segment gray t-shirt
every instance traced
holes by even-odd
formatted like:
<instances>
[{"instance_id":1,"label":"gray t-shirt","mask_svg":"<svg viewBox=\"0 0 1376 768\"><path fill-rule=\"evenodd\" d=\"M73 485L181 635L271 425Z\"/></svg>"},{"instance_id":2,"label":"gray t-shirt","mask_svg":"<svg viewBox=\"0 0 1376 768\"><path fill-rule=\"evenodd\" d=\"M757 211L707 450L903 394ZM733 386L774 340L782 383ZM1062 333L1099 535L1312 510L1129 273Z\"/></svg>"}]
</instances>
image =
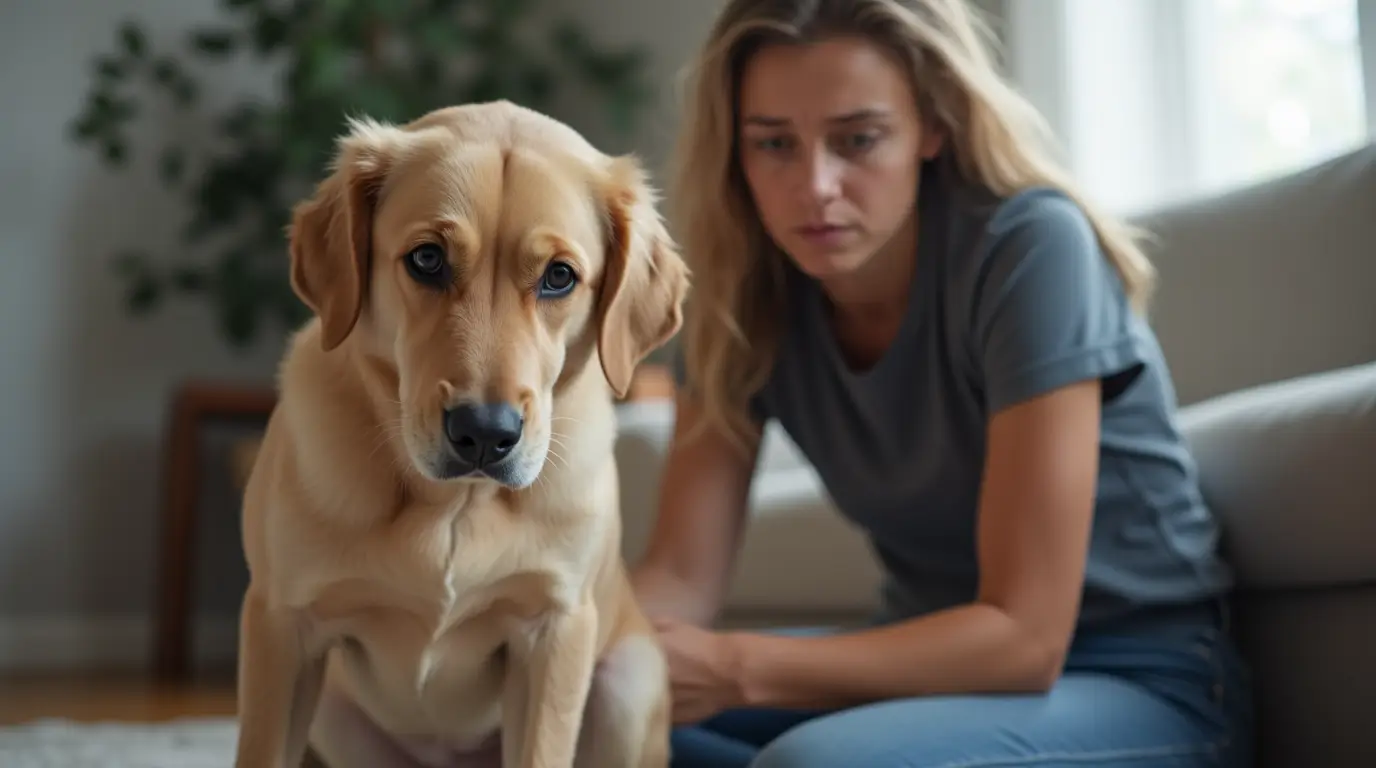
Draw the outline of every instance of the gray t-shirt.
<instances>
[{"instance_id":1,"label":"gray t-shirt","mask_svg":"<svg viewBox=\"0 0 1376 768\"><path fill-rule=\"evenodd\" d=\"M1216 597L1230 586L1232 575L1216 553L1219 530L1199 491L1196 468L1174 423L1175 393L1161 350L1147 322L1131 310L1116 272L1105 259L1081 210L1058 190L1034 189L1004 199L954 179L946 165L928 167L919 198L918 258L906 315L896 339L875 366L856 372L844 359L827 320L824 296L813 281L790 267L789 314L772 377L752 403L758 417L776 419L812 463L841 513L867 533L885 573L883 620L904 618L970 601L977 592L976 521L988 417L995 410L1089 376L1105 381L1098 483L1080 626L1123 616L1139 606L1189 603Z\"/></svg>"}]
</instances>

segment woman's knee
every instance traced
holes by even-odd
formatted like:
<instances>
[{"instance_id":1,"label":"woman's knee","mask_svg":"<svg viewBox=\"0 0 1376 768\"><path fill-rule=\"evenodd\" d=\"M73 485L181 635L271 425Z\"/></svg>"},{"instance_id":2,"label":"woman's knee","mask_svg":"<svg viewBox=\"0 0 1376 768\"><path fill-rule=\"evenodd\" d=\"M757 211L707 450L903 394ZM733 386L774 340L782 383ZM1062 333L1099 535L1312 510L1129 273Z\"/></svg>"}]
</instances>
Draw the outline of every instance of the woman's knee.
<instances>
[{"instance_id":1,"label":"woman's knee","mask_svg":"<svg viewBox=\"0 0 1376 768\"><path fill-rule=\"evenodd\" d=\"M857 754L854 743L823 719L799 725L786 732L762 748L750 764L750 768L835 768L835 766L854 765Z\"/></svg>"}]
</instances>

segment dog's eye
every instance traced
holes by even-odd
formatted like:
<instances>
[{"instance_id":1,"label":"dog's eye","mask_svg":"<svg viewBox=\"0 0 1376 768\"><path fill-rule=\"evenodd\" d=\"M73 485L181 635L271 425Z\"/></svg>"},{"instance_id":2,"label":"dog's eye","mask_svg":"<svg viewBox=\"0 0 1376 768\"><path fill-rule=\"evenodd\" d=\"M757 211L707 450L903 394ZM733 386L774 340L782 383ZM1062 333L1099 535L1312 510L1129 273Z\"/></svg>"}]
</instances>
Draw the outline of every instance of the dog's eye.
<instances>
[{"instance_id":1,"label":"dog's eye","mask_svg":"<svg viewBox=\"0 0 1376 768\"><path fill-rule=\"evenodd\" d=\"M417 247L409 252L406 257L406 264L408 271L414 279L429 284L435 284L442 281L449 265L444 250L438 245L431 243L427 243Z\"/></svg>"},{"instance_id":2,"label":"dog's eye","mask_svg":"<svg viewBox=\"0 0 1376 768\"><path fill-rule=\"evenodd\" d=\"M558 297L567 294L575 285L577 281L576 273L567 263L555 261L551 263L547 268L542 278L539 291L541 297Z\"/></svg>"}]
</instances>

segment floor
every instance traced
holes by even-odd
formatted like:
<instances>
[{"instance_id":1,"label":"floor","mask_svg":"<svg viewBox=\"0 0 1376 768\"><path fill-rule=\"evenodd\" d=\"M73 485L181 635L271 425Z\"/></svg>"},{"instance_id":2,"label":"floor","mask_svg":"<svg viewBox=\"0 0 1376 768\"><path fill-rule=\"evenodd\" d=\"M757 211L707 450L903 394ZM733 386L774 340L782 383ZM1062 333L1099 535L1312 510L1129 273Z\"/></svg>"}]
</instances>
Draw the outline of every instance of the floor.
<instances>
[{"instance_id":1,"label":"floor","mask_svg":"<svg viewBox=\"0 0 1376 768\"><path fill-rule=\"evenodd\" d=\"M218 677L183 685L164 685L133 675L107 675L88 678L66 677L43 677L0 679L0 726L44 718L61 718L85 721L106 720L152 722L182 717L231 716L236 712L233 680Z\"/></svg>"}]
</instances>

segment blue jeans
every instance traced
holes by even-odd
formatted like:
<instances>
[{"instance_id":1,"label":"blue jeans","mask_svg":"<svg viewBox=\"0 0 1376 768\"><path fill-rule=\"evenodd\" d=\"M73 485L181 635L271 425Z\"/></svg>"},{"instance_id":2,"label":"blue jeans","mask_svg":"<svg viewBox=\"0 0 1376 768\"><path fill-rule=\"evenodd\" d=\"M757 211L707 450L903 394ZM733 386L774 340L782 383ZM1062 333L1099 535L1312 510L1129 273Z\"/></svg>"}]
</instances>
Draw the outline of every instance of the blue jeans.
<instances>
[{"instance_id":1,"label":"blue jeans","mask_svg":"<svg viewBox=\"0 0 1376 768\"><path fill-rule=\"evenodd\" d=\"M835 711L755 709L731 710L696 725L676 728L672 738L673 768L964 768L1002 766L1096 766L1241 768L1251 765L1252 711L1249 675L1232 644L1223 607L1212 605L1077 634L1060 681L1046 694L933 696L889 701Z\"/></svg>"}]
</instances>

